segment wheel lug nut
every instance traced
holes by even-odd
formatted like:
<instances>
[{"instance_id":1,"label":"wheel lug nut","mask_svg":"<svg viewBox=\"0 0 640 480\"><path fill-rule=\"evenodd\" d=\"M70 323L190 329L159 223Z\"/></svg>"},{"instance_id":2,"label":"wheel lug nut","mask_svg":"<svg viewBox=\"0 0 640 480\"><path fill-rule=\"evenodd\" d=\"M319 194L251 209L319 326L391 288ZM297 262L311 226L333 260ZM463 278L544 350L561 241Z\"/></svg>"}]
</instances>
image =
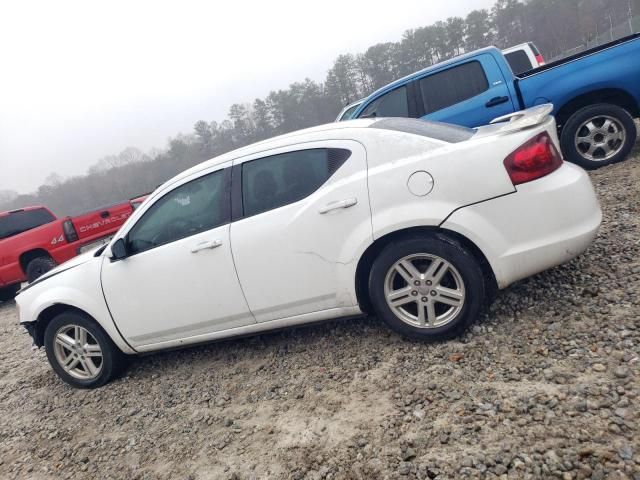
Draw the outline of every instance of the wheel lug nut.
<instances>
[{"instance_id":1,"label":"wheel lug nut","mask_svg":"<svg viewBox=\"0 0 640 480\"><path fill-rule=\"evenodd\" d=\"M431 286L432 284L432 282L430 281L426 281L426 285Z\"/></svg>"},{"instance_id":2,"label":"wheel lug nut","mask_svg":"<svg viewBox=\"0 0 640 480\"><path fill-rule=\"evenodd\" d=\"M412 296L417 296L418 294L418 292L414 290L414 291L411 292Z\"/></svg>"},{"instance_id":3,"label":"wheel lug nut","mask_svg":"<svg viewBox=\"0 0 640 480\"><path fill-rule=\"evenodd\" d=\"M427 302L428 300L428 298L426 297L422 297L422 302Z\"/></svg>"},{"instance_id":4,"label":"wheel lug nut","mask_svg":"<svg viewBox=\"0 0 640 480\"><path fill-rule=\"evenodd\" d=\"M420 285L420 281L416 280L415 282L414 280L414 285L417 286L419 286Z\"/></svg>"},{"instance_id":5,"label":"wheel lug nut","mask_svg":"<svg viewBox=\"0 0 640 480\"><path fill-rule=\"evenodd\" d=\"M436 296L437 294L438 293L434 290L433 289L430 293L432 296Z\"/></svg>"}]
</instances>

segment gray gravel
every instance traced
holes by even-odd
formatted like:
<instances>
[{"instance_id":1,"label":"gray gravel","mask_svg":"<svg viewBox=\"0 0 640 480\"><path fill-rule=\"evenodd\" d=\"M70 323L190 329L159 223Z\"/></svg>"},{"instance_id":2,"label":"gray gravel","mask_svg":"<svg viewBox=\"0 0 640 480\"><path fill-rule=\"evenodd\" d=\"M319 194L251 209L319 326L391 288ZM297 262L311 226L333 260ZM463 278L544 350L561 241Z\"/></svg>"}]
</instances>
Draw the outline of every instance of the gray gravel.
<instances>
[{"instance_id":1,"label":"gray gravel","mask_svg":"<svg viewBox=\"0 0 640 480\"><path fill-rule=\"evenodd\" d=\"M50 370L43 351L32 351L28 336L18 328L14 303L0 304L0 478L248 479L253 478L331 479L418 478L424 479L481 478L640 479L640 434L638 430L640 381L640 151L633 160L591 173L606 216L596 244L575 261L519 283L500 293L493 307L461 340L429 346L404 340L389 332L377 319L342 321L136 359L126 376L97 391L74 390L61 383Z\"/></svg>"}]
</instances>

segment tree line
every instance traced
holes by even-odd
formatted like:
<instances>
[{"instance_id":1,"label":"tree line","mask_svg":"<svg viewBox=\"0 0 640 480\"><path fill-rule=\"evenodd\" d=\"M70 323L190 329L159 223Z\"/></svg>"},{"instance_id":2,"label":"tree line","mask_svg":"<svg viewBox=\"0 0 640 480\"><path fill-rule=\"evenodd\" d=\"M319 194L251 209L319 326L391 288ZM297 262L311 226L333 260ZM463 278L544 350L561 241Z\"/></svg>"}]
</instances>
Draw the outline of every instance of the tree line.
<instances>
[{"instance_id":1,"label":"tree line","mask_svg":"<svg viewBox=\"0 0 640 480\"><path fill-rule=\"evenodd\" d=\"M547 58L552 58L581 45L586 44L613 26L629 21L632 16L640 15L640 0L497 0L492 8L471 11L464 17L452 17L429 25L407 30L397 42L379 43L360 53L346 53L338 56L322 82L309 79L291 84L288 88L270 92L265 98L256 98L253 102L233 104L223 122L198 120L190 134L179 134L170 139L166 148L145 154L133 146L118 154L102 158L89 169L86 175L64 179L53 173L35 193L19 195L10 191L0 191L0 211L35 204L46 205L59 215L72 215L149 192L175 174L202 161L251 143L291 131L332 121L343 106L367 95L376 89L398 78L457 55L490 45L503 48L532 40Z\"/></svg>"}]
</instances>

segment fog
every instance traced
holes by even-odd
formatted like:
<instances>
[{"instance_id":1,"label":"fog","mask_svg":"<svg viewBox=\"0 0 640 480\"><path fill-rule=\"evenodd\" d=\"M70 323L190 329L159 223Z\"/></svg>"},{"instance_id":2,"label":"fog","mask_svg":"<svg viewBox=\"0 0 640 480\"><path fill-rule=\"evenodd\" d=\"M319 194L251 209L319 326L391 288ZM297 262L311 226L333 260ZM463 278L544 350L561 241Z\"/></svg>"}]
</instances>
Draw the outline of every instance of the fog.
<instances>
[{"instance_id":1,"label":"fog","mask_svg":"<svg viewBox=\"0 0 640 480\"><path fill-rule=\"evenodd\" d=\"M265 2L111 2L105 3L32 1L3 3L0 7L0 44L2 48L0 79L0 190L8 189L24 193L36 189L52 171L65 177L84 173L97 159L133 145L144 150L165 146L167 138L181 131L190 131L197 120L222 120L232 103L250 101L305 77L321 81L337 54L358 52L377 42L398 41L404 30L455 15L464 15L474 8L490 8L494 0L471 0L455 2L408 0L396 5L388 2L327 0L315 3L284 1Z\"/></svg>"}]
</instances>

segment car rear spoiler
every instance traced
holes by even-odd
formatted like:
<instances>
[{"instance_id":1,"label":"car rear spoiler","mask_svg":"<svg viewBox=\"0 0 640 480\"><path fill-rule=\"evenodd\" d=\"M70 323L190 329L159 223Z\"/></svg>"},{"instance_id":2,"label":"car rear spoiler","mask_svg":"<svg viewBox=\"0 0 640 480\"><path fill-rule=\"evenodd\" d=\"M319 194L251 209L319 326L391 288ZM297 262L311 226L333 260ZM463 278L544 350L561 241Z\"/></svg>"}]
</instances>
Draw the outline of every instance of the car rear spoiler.
<instances>
[{"instance_id":1,"label":"car rear spoiler","mask_svg":"<svg viewBox=\"0 0 640 480\"><path fill-rule=\"evenodd\" d=\"M533 127L544 123L548 118L554 107L551 103L547 103L524 110L512 113L493 119L490 124L496 124L505 123L499 131L501 132L505 132L521 130Z\"/></svg>"}]
</instances>

